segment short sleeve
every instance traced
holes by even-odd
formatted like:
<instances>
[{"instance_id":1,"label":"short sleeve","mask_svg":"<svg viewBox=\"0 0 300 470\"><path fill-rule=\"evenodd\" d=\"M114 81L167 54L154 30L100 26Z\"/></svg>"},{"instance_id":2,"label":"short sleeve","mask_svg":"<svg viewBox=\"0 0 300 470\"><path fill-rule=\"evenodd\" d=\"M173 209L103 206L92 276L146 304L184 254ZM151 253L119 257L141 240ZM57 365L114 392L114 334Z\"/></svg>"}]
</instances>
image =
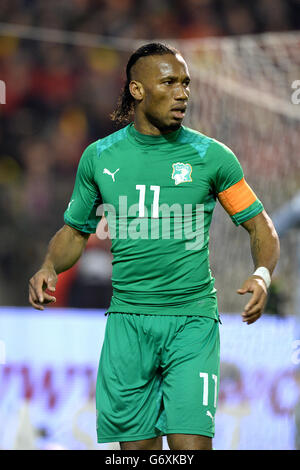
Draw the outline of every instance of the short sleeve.
<instances>
[{"instance_id":1,"label":"short sleeve","mask_svg":"<svg viewBox=\"0 0 300 470\"><path fill-rule=\"evenodd\" d=\"M96 215L97 209L101 202L101 198L100 191L94 180L94 167L96 155L96 143L93 143L86 148L81 157L78 167L73 192L69 203L64 215L64 220L66 224L71 226L82 232L91 233L95 233L96 229L101 217Z\"/></svg>"},{"instance_id":2,"label":"short sleeve","mask_svg":"<svg viewBox=\"0 0 300 470\"><path fill-rule=\"evenodd\" d=\"M243 170L236 156L227 146L216 141L210 146L211 158L214 163L214 175L213 180L214 190L222 206L230 216L235 225L239 225L262 212L264 208L261 202L252 189L247 183L244 176Z\"/></svg>"}]
</instances>

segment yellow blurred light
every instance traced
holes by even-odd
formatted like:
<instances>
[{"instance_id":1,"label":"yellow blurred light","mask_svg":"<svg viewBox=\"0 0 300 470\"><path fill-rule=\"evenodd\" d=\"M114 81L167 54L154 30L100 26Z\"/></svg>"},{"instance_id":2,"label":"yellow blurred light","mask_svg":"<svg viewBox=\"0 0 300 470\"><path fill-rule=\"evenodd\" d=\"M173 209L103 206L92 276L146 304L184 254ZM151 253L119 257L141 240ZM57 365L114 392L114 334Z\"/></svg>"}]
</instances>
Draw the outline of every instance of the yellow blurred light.
<instances>
[{"instance_id":1,"label":"yellow blurred light","mask_svg":"<svg viewBox=\"0 0 300 470\"><path fill-rule=\"evenodd\" d=\"M7 37L3 36L5 37L0 37L0 57L5 57L9 56L16 51L17 48L19 43L19 39L15 37Z\"/></svg>"},{"instance_id":2,"label":"yellow blurred light","mask_svg":"<svg viewBox=\"0 0 300 470\"><path fill-rule=\"evenodd\" d=\"M92 48L88 54L88 59L91 67L96 70L100 72L109 72L114 71L118 67L119 63L119 56L117 52L113 50L104 48Z\"/></svg>"}]
</instances>

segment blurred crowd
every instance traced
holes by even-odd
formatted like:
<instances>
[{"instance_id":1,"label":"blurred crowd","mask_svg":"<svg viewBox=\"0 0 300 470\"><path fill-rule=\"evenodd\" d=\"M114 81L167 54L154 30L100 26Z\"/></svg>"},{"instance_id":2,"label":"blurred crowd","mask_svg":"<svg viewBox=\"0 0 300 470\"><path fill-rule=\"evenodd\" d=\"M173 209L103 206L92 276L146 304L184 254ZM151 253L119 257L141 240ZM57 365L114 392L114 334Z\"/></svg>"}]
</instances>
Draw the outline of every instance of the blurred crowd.
<instances>
[{"instance_id":1,"label":"blurred crowd","mask_svg":"<svg viewBox=\"0 0 300 470\"><path fill-rule=\"evenodd\" d=\"M251 33L257 33L265 31L280 31L299 28L299 0L55 0L48 2L41 0L1 0L1 21L10 23L84 32L120 37L137 38L150 38L173 37L182 38Z\"/></svg>"},{"instance_id":2,"label":"blurred crowd","mask_svg":"<svg viewBox=\"0 0 300 470\"><path fill-rule=\"evenodd\" d=\"M0 34L0 79L6 83L6 104L0 106L0 305L27 305L27 280L40 265L48 240L63 225L63 213L70 199L77 165L83 149L91 142L117 129L109 116L113 110L123 81L123 70L129 53L107 48L78 46L26 39ZM49 2L38 0L0 0L0 24L6 23L134 39L175 38L182 39L198 37L234 35L300 29L300 0L143 0L53 0ZM95 269L85 269L85 260L68 273L60 284L61 294L57 305L104 307L108 304L110 293L110 266L109 241L101 242L93 237L89 243L90 253L97 251L100 260ZM107 288L99 294L99 282ZM85 282L86 290L76 288Z\"/></svg>"}]
</instances>

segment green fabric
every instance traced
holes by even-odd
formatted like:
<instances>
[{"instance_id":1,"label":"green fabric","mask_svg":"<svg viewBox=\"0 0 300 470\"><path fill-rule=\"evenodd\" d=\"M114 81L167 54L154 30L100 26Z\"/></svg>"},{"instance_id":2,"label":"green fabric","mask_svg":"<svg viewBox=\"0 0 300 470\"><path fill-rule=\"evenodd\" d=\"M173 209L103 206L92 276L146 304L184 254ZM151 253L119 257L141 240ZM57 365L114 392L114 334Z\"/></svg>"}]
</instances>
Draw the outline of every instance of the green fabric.
<instances>
[{"instance_id":1,"label":"green fabric","mask_svg":"<svg viewBox=\"0 0 300 470\"><path fill-rule=\"evenodd\" d=\"M96 390L97 430L98 442L131 441L151 438L162 435L174 433L187 434L196 434L213 437L215 430L214 418L218 400L220 355L219 332L219 322L210 318L195 316L164 316L115 313L109 315L98 370Z\"/></svg>"},{"instance_id":2,"label":"green fabric","mask_svg":"<svg viewBox=\"0 0 300 470\"><path fill-rule=\"evenodd\" d=\"M243 171L236 157L228 147L207 136L183 126L175 132L159 136L142 135L131 123L123 129L93 143L84 151L78 168L74 190L64 216L66 224L88 233L94 233L102 215L99 206L103 202L112 240L113 268L112 276L113 294L108 312L139 313L166 315L197 315L218 318L216 291L209 264L209 230L217 195L242 179ZM233 222L238 225L262 211L262 204L257 200L253 205L232 217Z\"/></svg>"}]
</instances>

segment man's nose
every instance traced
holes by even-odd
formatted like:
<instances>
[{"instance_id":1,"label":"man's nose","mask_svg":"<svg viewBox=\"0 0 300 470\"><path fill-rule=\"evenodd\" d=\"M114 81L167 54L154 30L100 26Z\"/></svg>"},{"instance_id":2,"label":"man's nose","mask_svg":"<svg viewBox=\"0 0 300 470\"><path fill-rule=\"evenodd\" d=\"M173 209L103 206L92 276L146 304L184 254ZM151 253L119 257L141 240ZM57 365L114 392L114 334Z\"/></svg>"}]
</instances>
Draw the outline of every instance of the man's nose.
<instances>
[{"instance_id":1,"label":"man's nose","mask_svg":"<svg viewBox=\"0 0 300 470\"><path fill-rule=\"evenodd\" d=\"M189 91L186 87L182 85L182 86L177 87L175 92L175 96L174 96L176 100L188 100L189 96Z\"/></svg>"}]
</instances>

